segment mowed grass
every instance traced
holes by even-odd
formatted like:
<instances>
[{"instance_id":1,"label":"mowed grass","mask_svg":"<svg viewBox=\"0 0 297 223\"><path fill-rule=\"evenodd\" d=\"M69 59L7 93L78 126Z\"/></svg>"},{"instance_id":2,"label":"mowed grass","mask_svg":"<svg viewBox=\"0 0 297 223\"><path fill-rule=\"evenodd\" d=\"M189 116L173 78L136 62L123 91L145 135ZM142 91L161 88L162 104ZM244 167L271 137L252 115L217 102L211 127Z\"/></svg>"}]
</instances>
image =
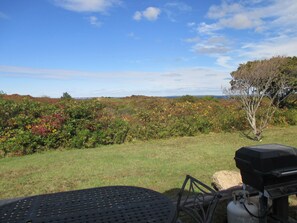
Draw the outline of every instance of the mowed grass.
<instances>
[{"instance_id":1,"label":"mowed grass","mask_svg":"<svg viewBox=\"0 0 297 223\"><path fill-rule=\"evenodd\" d=\"M234 159L234 154L237 149L243 146L258 144L277 143L297 147L297 126L293 127L279 128L268 129L265 133L265 138L260 143L247 139L238 132L234 133L218 133L202 134L195 137L186 137L161 140L156 140L144 142L136 142L119 145L105 146L93 149L69 150L47 152L22 157L6 158L0 160L0 199L2 199L71 190L112 185L131 185L149 188L166 194L172 197L180 187L187 173L210 185L212 173L221 170L236 170Z\"/></svg>"}]
</instances>

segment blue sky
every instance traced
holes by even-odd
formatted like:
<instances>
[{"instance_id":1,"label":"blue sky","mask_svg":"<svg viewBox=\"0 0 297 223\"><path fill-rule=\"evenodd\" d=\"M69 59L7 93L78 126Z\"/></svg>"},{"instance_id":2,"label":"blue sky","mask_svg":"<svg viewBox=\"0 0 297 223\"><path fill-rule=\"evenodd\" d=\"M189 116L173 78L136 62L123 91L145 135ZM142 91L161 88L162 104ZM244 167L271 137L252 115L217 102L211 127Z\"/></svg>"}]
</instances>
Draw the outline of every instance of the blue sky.
<instances>
[{"instance_id":1,"label":"blue sky","mask_svg":"<svg viewBox=\"0 0 297 223\"><path fill-rule=\"evenodd\" d=\"M237 68L239 64L251 60L267 58L274 56L297 56L297 0L241 0L237 1L225 0L170 0L166 1L158 0L6 0L0 0L0 89L8 94L59 97L66 91L74 97L95 97L106 96L117 97L135 95L162 96L177 95L221 95L224 87L228 86L231 72Z\"/></svg>"}]
</instances>

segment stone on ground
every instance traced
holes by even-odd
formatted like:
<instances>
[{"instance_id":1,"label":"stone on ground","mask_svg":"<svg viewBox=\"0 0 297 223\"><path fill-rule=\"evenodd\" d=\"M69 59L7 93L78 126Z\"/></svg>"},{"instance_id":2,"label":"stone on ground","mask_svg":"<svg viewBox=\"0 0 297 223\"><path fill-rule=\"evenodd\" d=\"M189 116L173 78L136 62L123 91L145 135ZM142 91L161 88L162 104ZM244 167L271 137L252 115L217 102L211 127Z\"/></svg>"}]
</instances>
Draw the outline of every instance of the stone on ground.
<instances>
[{"instance_id":1,"label":"stone on ground","mask_svg":"<svg viewBox=\"0 0 297 223\"><path fill-rule=\"evenodd\" d=\"M242 179L240 173L236 171L223 170L215 173L212 177L212 184L214 187L215 188L219 190L225 190L234 187L243 185L242 184Z\"/></svg>"}]
</instances>

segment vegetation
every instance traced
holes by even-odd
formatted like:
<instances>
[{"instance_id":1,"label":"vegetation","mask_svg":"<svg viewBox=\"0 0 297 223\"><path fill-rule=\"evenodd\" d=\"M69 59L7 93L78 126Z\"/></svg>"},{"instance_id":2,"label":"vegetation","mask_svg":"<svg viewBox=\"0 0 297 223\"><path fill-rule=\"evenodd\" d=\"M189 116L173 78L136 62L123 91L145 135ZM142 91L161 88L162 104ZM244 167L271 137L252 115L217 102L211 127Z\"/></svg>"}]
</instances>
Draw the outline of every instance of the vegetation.
<instances>
[{"instance_id":1,"label":"vegetation","mask_svg":"<svg viewBox=\"0 0 297 223\"><path fill-rule=\"evenodd\" d=\"M246 118L253 132L255 140L259 140L262 138L262 134L264 130L268 125L272 118L276 110L284 104L289 95L295 93L297 86L297 58L275 57L268 60L263 60L248 62L239 66L237 70L231 73L232 79L230 83L231 87L227 92L240 102L246 114Z\"/></svg>"},{"instance_id":2,"label":"vegetation","mask_svg":"<svg viewBox=\"0 0 297 223\"><path fill-rule=\"evenodd\" d=\"M280 71L279 78L277 79L278 83L279 81L283 81L284 85L282 90L278 95L277 92L273 90L274 88L274 84L270 89L270 94L272 97L275 93L277 96L275 100L275 102L276 106L279 101L278 105L279 107L283 107L285 106L287 101L285 100L292 94L293 94L297 93L297 57L286 57L284 58L285 62L281 68Z\"/></svg>"},{"instance_id":3,"label":"vegetation","mask_svg":"<svg viewBox=\"0 0 297 223\"><path fill-rule=\"evenodd\" d=\"M9 198L62 191L111 185L132 185L150 188L174 197L181 186L186 174L189 174L210 185L212 173L221 170L236 170L234 158L235 151L241 147L257 143L249 140L237 132L234 133L216 133L204 134L194 137L182 137L158 140L150 140L146 142L140 142L128 143L120 145L112 145L101 147L95 149L54 151L19 157L11 157L0 160L0 199ZM266 136L261 143L265 144L270 143L278 143L287 145L297 147L297 137L296 139L297 126L283 128L277 127L267 129Z\"/></svg>"},{"instance_id":4,"label":"vegetation","mask_svg":"<svg viewBox=\"0 0 297 223\"><path fill-rule=\"evenodd\" d=\"M23 97L15 95L1 95L0 100L0 157L15 156L30 154L47 150L53 150L61 148L91 148L103 145L116 144L141 140L160 139L181 136L194 136L202 133L244 131L248 129L248 124L245 119L245 114L235 101L210 97L200 98L189 96L173 99L138 96L123 98L103 98L83 100L72 99L68 100L60 99ZM276 111L272 124L280 126L297 125L297 112L296 105L292 104L290 108L283 108Z\"/></svg>"},{"instance_id":5,"label":"vegetation","mask_svg":"<svg viewBox=\"0 0 297 223\"><path fill-rule=\"evenodd\" d=\"M7 94L2 90L0 90L0 96L5 95Z\"/></svg>"}]
</instances>

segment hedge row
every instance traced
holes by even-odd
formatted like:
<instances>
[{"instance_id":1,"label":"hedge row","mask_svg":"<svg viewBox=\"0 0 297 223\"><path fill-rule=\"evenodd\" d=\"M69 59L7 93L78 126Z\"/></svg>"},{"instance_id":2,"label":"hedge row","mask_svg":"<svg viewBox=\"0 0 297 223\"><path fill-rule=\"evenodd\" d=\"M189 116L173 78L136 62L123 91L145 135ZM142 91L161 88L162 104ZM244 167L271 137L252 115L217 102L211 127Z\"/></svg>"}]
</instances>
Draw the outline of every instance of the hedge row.
<instances>
[{"instance_id":1,"label":"hedge row","mask_svg":"<svg viewBox=\"0 0 297 223\"><path fill-rule=\"evenodd\" d=\"M192 136L201 133L242 130L248 129L244 113L236 103L230 100L209 97L199 98L188 96L175 99L158 98L138 96L118 99L105 98L82 100L69 99L65 100L37 99L26 97L9 98L0 96L0 157L30 154L41 151L62 148L87 148L110 144L119 144L127 141L165 138L177 136ZM277 112L273 121L275 125L297 125L297 109L282 109Z\"/></svg>"}]
</instances>

